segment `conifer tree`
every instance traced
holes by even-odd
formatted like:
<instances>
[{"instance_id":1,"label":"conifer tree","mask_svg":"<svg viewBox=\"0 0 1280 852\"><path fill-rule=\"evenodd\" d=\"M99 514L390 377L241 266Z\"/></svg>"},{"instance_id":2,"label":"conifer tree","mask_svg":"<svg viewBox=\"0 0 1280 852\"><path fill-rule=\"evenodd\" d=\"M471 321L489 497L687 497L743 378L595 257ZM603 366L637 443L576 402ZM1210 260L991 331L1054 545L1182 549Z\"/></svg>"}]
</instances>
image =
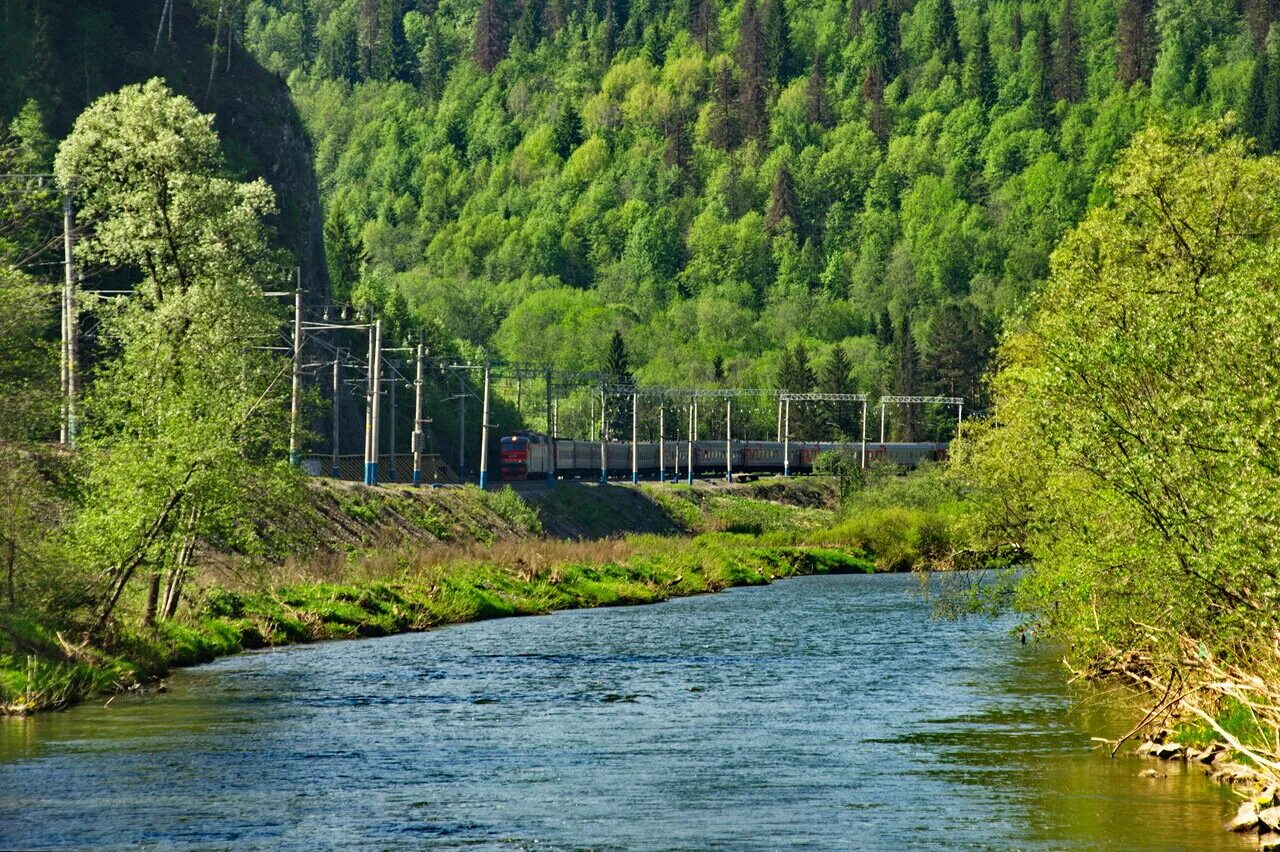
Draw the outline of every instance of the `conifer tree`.
<instances>
[{"instance_id":1,"label":"conifer tree","mask_svg":"<svg viewBox=\"0 0 1280 852\"><path fill-rule=\"evenodd\" d=\"M606 380L609 384L621 387L630 387L636 385L630 366L630 356L620 331L615 330L611 338L605 361L604 372ZM630 411L632 400L629 393L622 392L610 395L611 416L608 417L610 436L630 435Z\"/></svg>"},{"instance_id":2,"label":"conifer tree","mask_svg":"<svg viewBox=\"0 0 1280 852\"><path fill-rule=\"evenodd\" d=\"M958 28L954 9L951 0L937 0L930 29L930 42L933 49L939 53L942 60L947 63L960 62L960 46L958 36Z\"/></svg>"},{"instance_id":3,"label":"conifer tree","mask_svg":"<svg viewBox=\"0 0 1280 852\"><path fill-rule=\"evenodd\" d=\"M1023 41L1025 36L1024 29L1024 22L1022 16L1020 4L1015 4L1011 24L1011 50L1016 53L1021 51Z\"/></svg>"},{"instance_id":4,"label":"conifer tree","mask_svg":"<svg viewBox=\"0 0 1280 852\"><path fill-rule=\"evenodd\" d=\"M582 132L581 120L578 112L571 101L566 98L559 106L555 123L552 129L552 142L557 154L563 159L567 159L570 155L582 142Z\"/></svg>"},{"instance_id":5,"label":"conifer tree","mask_svg":"<svg viewBox=\"0 0 1280 852\"><path fill-rule=\"evenodd\" d=\"M1268 152L1267 124L1269 84L1269 57L1267 52L1262 52L1257 57L1251 74L1249 86L1243 106L1243 129L1246 134L1256 140L1260 151Z\"/></svg>"},{"instance_id":6,"label":"conifer tree","mask_svg":"<svg viewBox=\"0 0 1280 852\"><path fill-rule=\"evenodd\" d=\"M544 31L553 38L561 32L566 26L568 18L565 6L565 0L548 0L543 6L543 17L542 26Z\"/></svg>"},{"instance_id":7,"label":"conifer tree","mask_svg":"<svg viewBox=\"0 0 1280 852\"><path fill-rule=\"evenodd\" d=\"M719 23L715 0L699 0L696 13L692 27L692 31L703 50L708 56L713 54L719 49Z\"/></svg>"},{"instance_id":8,"label":"conifer tree","mask_svg":"<svg viewBox=\"0 0 1280 852\"><path fill-rule=\"evenodd\" d=\"M771 193L769 207L766 218L766 226L775 233L787 227L799 232L800 215L793 179L785 160L779 163Z\"/></svg>"},{"instance_id":9,"label":"conifer tree","mask_svg":"<svg viewBox=\"0 0 1280 852\"><path fill-rule=\"evenodd\" d=\"M1053 99L1051 77L1052 55L1051 40L1047 16L1041 15L1037 21L1036 48L1028 105L1036 126L1048 129L1052 125Z\"/></svg>"},{"instance_id":10,"label":"conifer tree","mask_svg":"<svg viewBox=\"0 0 1280 852\"><path fill-rule=\"evenodd\" d=\"M988 28L985 18L980 18L973 47L966 59L963 77L964 90L967 97L977 100L985 109L989 109L997 100L997 88L995 82L995 73L990 54L988 36Z\"/></svg>"},{"instance_id":11,"label":"conifer tree","mask_svg":"<svg viewBox=\"0 0 1280 852\"><path fill-rule=\"evenodd\" d=\"M871 129L881 143L887 142L890 129L888 114L883 105L884 83L880 73L874 65L869 65L867 69L862 84L861 91Z\"/></svg>"},{"instance_id":12,"label":"conifer tree","mask_svg":"<svg viewBox=\"0 0 1280 852\"><path fill-rule=\"evenodd\" d=\"M794 50L791 43L791 26L785 0L765 0L762 12L763 22L762 27L764 39L768 75L784 84L797 74Z\"/></svg>"},{"instance_id":13,"label":"conifer tree","mask_svg":"<svg viewBox=\"0 0 1280 852\"><path fill-rule=\"evenodd\" d=\"M916 395L919 387L919 357L909 319L904 317L895 332L896 394L906 396ZM915 412L911 405L904 408L901 439L905 441L915 441L917 432Z\"/></svg>"},{"instance_id":14,"label":"conifer tree","mask_svg":"<svg viewBox=\"0 0 1280 852\"><path fill-rule=\"evenodd\" d=\"M683 110L674 110L663 119L663 131L666 141L663 157L663 165L677 170L677 186L683 188L693 156L693 150L687 127L687 118Z\"/></svg>"},{"instance_id":15,"label":"conifer tree","mask_svg":"<svg viewBox=\"0 0 1280 852\"><path fill-rule=\"evenodd\" d=\"M1268 33L1276 18L1276 12L1277 0L1245 0L1245 19L1248 24L1255 52L1262 52L1265 48Z\"/></svg>"},{"instance_id":16,"label":"conifer tree","mask_svg":"<svg viewBox=\"0 0 1280 852\"><path fill-rule=\"evenodd\" d=\"M852 368L846 353L841 345L837 344L823 366L819 388L820 392L828 394L854 394L851 377ZM853 406L848 402L829 402L824 406L829 434L834 438L845 438L854 432Z\"/></svg>"},{"instance_id":17,"label":"conifer tree","mask_svg":"<svg viewBox=\"0 0 1280 852\"><path fill-rule=\"evenodd\" d=\"M826 88L826 80L824 70L824 65L821 55L816 53L805 88L806 118L809 124L826 129L831 127L833 119L829 97Z\"/></svg>"},{"instance_id":18,"label":"conifer tree","mask_svg":"<svg viewBox=\"0 0 1280 852\"><path fill-rule=\"evenodd\" d=\"M523 0L520 7L520 14L517 20L512 37L512 45L526 52L534 50L542 36L543 4L538 0Z\"/></svg>"},{"instance_id":19,"label":"conifer tree","mask_svg":"<svg viewBox=\"0 0 1280 852\"><path fill-rule=\"evenodd\" d=\"M767 108L767 79L768 67L762 23L754 0L745 0L741 12L737 59L742 75L739 85L739 123L744 140L764 141L768 131Z\"/></svg>"},{"instance_id":20,"label":"conifer tree","mask_svg":"<svg viewBox=\"0 0 1280 852\"><path fill-rule=\"evenodd\" d=\"M1139 81L1149 81L1154 62L1155 49L1154 40L1154 0L1123 0L1117 26L1117 75L1120 82L1127 87Z\"/></svg>"},{"instance_id":21,"label":"conifer tree","mask_svg":"<svg viewBox=\"0 0 1280 852\"><path fill-rule=\"evenodd\" d=\"M794 393L812 393L817 385L817 378L810 363L807 349L802 341L798 341L791 350L784 349L777 379L778 388ZM790 431L792 436L801 439L812 438L816 435L812 407L804 404L793 404L790 413Z\"/></svg>"},{"instance_id":22,"label":"conifer tree","mask_svg":"<svg viewBox=\"0 0 1280 852\"><path fill-rule=\"evenodd\" d=\"M870 17L869 37L871 56L870 63L877 73L882 88L894 79L898 70L899 36L898 19L888 0L876 0L876 4Z\"/></svg>"},{"instance_id":23,"label":"conifer tree","mask_svg":"<svg viewBox=\"0 0 1280 852\"><path fill-rule=\"evenodd\" d=\"M478 66L486 73L491 72L506 55L508 40L506 32L507 24L502 0L482 0L475 24L474 57Z\"/></svg>"},{"instance_id":24,"label":"conifer tree","mask_svg":"<svg viewBox=\"0 0 1280 852\"><path fill-rule=\"evenodd\" d=\"M359 234L350 218L335 207L330 212L324 223L324 245L333 303L346 304L359 278L367 257Z\"/></svg>"},{"instance_id":25,"label":"conifer tree","mask_svg":"<svg viewBox=\"0 0 1280 852\"><path fill-rule=\"evenodd\" d=\"M1084 95L1084 69L1079 34L1075 18L1073 0L1064 0L1061 10L1058 25L1058 36L1053 55L1053 83L1054 97L1058 100L1078 102Z\"/></svg>"},{"instance_id":26,"label":"conifer tree","mask_svg":"<svg viewBox=\"0 0 1280 852\"><path fill-rule=\"evenodd\" d=\"M713 82L711 95L709 137L713 145L724 151L731 150L736 144L738 136L737 105L737 87L731 63L724 61L718 63Z\"/></svg>"},{"instance_id":27,"label":"conifer tree","mask_svg":"<svg viewBox=\"0 0 1280 852\"><path fill-rule=\"evenodd\" d=\"M1265 111L1262 132L1258 139L1260 147L1266 154L1280 150L1280 39L1271 39L1266 57Z\"/></svg>"}]
</instances>

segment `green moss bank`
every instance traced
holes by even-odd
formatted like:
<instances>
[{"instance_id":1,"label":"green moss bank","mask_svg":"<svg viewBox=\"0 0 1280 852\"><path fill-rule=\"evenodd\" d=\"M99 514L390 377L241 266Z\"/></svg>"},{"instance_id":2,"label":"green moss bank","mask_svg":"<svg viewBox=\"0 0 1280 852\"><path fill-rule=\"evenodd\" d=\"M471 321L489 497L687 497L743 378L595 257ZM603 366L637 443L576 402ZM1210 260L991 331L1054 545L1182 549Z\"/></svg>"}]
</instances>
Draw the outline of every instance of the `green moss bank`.
<instances>
[{"instance_id":1,"label":"green moss bank","mask_svg":"<svg viewBox=\"0 0 1280 852\"><path fill-rule=\"evenodd\" d=\"M346 582L301 581L242 591L216 585L207 589L199 606L183 618L160 623L154 630L120 632L103 648L77 647L52 628L16 617L0 616L7 652L0 655L0 709L10 714L60 708L95 695L136 688L167 673L171 668L200 663L244 650L320 640L378 636L496 617L542 614L562 609L641 604L801 575L874 571L871 561L834 549L810 546L767 546L750 536L711 532L691 539L644 536L604 545L588 543L551 553L551 559L539 560L537 545L503 563L481 560L419 566L409 553L397 557L394 568L383 567L381 578Z\"/></svg>"}]
</instances>

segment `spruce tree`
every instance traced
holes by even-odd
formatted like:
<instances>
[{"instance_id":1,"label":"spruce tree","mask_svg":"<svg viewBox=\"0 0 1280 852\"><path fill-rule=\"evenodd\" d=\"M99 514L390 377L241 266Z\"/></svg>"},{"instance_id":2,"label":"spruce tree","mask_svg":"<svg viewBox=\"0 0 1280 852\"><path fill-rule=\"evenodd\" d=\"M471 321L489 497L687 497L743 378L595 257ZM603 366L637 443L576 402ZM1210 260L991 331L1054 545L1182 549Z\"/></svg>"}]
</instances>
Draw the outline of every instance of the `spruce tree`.
<instances>
[{"instance_id":1,"label":"spruce tree","mask_svg":"<svg viewBox=\"0 0 1280 852\"><path fill-rule=\"evenodd\" d=\"M863 16L872 9L871 0L849 0L846 22L846 33L851 40L861 35L863 28Z\"/></svg>"},{"instance_id":2,"label":"spruce tree","mask_svg":"<svg viewBox=\"0 0 1280 852\"><path fill-rule=\"evenodd\" d=\"M581 121L578 112L570 100L566 99L559 106L555 123L552 129L552 142L557 154L563 159L567 159L570 155L582 142L582 130Z\"/></svg>"},{"instance_id":3,"label":"spruce tree","mask_svg":"<svg viewBox=\"0 0 1280 852\"><path fill-rule=\"evenodd\" d=\"M606 382L617 387L627 388L636 385L631 371L629 354L620 331L615 330L611 338L605 361L604 372ZM631 411L632 399L630 393L624 391L610 394L609 434L613 436L630 435Z\"/></svg>"},{"instance_id":4,"label":"spruce tree","mask_svg":"<svg viewBox=\"0 0 1280 852\"><path fill-rule=\"evenodd\" d=\"M958 36L958 28L954 9L951 0L937 0L929 33L931 46L938 53L943 62L949 63L960 62L960 46Z\"/></svg>"},{"instance_id":5,"label":"spruce tree","mask_svg":"<svg viewBox=\"0 0 1280 852\"><path fill-rule=\"evenodd\" d=\"M719 49L719 23L715 0L699 0L694 21L691 29L703 51L710 56Z\"/></svg>"},{"instance_id":6,"label":"spruce tree","mask_svg":"<svg viewBox=\"0 0 1280 852\"><path fill-rule=\"evenodd\" d=\"M985 109L989 109L996 101L998 95L995 80L995 72L990 55L987 24L985 18L980 18L973 47L966 59L963 75L964 90L967 97L977 100Z\"/></svg>"},{"instance_id":7,"label":"spruce tree","mask_svg":"<svg viewBox=\"0 0 1280 852\"><path fill-rule=\"evenodd\" d=\"M333 208L326 219L323 228L325 254L330 283L332 301L336 304L347 304L367 259L362 240L352 221L337 208Z\"/></svg>"},{"instance_id":8,"label":"spruce tree","mask_svg":"<svg viewBox=\"0 0 1280 852\"><path fill-rule=\"evenodd\" d=\"M1061 10L1058 26L1058 36L1053 55L1053 89L1055 99L1075 103L1084 96L1084 68L1079 35L1075 18L1073 0L1064 0Z\"/></svg>"},{"instance_id":9,"label":"spruce tree","mask_svg":"<svg viewBox=\"0 0 1280 852\"><path fill-rule=\"evenodd\" d=\"M744 140L764 141L768 131L767 108L767 80L768 68L762 24L754 0L745 0L742 9L739 32L740 39L737 51L737 59L742 75L739 86L739 123Z\"/></svg>"},{"instance_id":10,"label":"spruce tree","mask_svg":"<svg viewBox=\"0 0 1280 852\"><path fill-rule=\"evenodd\" d=\"M1020 53L1025 34L1024 31L1024 22L1022 16L1020 4L1015 4L1011 24L1011 48L1014 53Z\"/></svg>"},{"instance_id":11,"label":"spruce tree","mask_svg":"<svg viewBox=\"0 0 1280 852\"><path fill-rule=\"evenodd\" d=\"M823 366L819 388L820 392L828 394L854 394L851 377L852 367L842 346L837 343ZM824 407L827 421L826 425L831 432L833 438L845 438L854 432L853 406L850 402L829 402Z\"/></svg>"},{"instance_id":12,"label":"spruce tree","mask_svg":"<svg viewBox=\"0 0 1280 852\"><path fill-rule=\"evenodd\" d=\"M543 13L541 0L523 0L511 40L512 46L526 52L534 51L542 36L542 23Z\"/></svg>"},{"instance_id":13,"label":"spruce tree","mask_svg":"<svg viewBox=\"0 0 1280 852\"><path fill-rule=\"evenodd\" d=\"M1268 54L1264 51L1256 58L1243 108L1243 129L1246 134L1256 140L1259 150L1264 153L1268 152L1267 124L1269 85L1270 76Z\"/></svg>"},{"instance_id":14,"label":"spruce tree","mask_svg":"<svg viewBox=\"0 0 1280 852\"><path fill-rule=\"evenodd\" d=\"M1276 12L1277 0L1245 0L1245 18L1250 30L1252 42L1255 52L1262 52L1265 48L1267 37L1271 27L1276 18Z\"/></svg>"},{"instance_id":15,"label":"spruce tree","mask_svg":"<svg viewBox=\"0 0 1280 852\"><path fill-rule=\"evenodd\" d=\"M477 64L484 72L490 73L506 55L508 42L505 12L502 0L482 0L475 24L474 57Z\"/></svg>"},{"instance_id":16,"label":"spruce tree","mask_svg":"<svg viewBox=\"0 0 1280 852\"><path fill-rule=\"evenodd\" d=\"M909 320L905 316L895 332L896 384L895 395L911 396L917 394L919 386L919 357ZM904 410L902 429L902 441L915 441L917 432L914 406L906 406Z\"/></svg>"},{"instance_id":17,"label":"spruce tree","mask_svg":"<svg viewBox=\"0 0 1280 852\"><path fill-rule=\"evenodd\" d=\"M899 39L898 18L888 0L876 0L876 4L871 14L869 32L871 58L870 63L877 73L882 87L892 81L897 74L898 69Z\"/></svg>"},{"instance_id":18,"label":"spruce tree","mask_svg":"<svg viewBox=\"0 0 1280 852\"><path fill-rule=\"evenodd\" d=\"M1053 112L1053 96L1051 80L1052 50L1047 16L1042 15L1037 22L1036 47L1028 104L1035 126L1047 129L1051 128Z\"/></svg>"},{"instance_id":19,"label":"spruce tree","mask_svg":"<svg viewBox=\"0 0 1280 852\"><path fill-rule=\"evenodd\" d=\"M711 144L724 151L731 150L736 144L738 136L737 105L737 87L731 64L725 60L718 64L712 86L709 134Z\"/></svg>"},{"instance_id":20,"label":"spruce tree","mask_svg":"<svg viewBox=\"0 0 1280 852\"><path fill-rule=\"evenodd\" d=\"M1117 77L1126 88L1139 81L1149 81L1154 62L1154 0L1123 0L1117 26Z\"/></svg>"},{"instance_id":21,"label":"spruce tree","mask_svg":"<svg viewBox=\"0 0 1280 852\"><path fill-rule=\"evenodd\" d=\"M793 179L785 160L779 163L771 193L769 207L766 218L766 225L772 233L784 229L784 220L792 230L799 232L800 214Z\"/></svg>"},{"instance_id":22,"label":"spruce tree","mask_svg":"<svg viewBox=\"0 0 1280 852\"><path fill-rule=\"evenodd\" d=\"M1259 141L1260 148L1267 154L1280 150L1280 39L1272 39L1268 48L1266 60L1267 71L1265 93L1265 109L1263 126Z\"/></svg>"},{"instance_id":23,"label":"spruce tree","mask_svg":"<svg viewBox=\"0 0 1280 852\"><path fill-rule=\"evenodd\" d=\"M785 0L765 0L762 12L763 21L762 28L764 37L766 60L768 76L784 84L797 74L794 50L791 43L791 33L790 22Z\"/></svg>"},{"instance_id":24,"label":"spruce tree","mask_svg":"<svg viewBox=\"0 0 1280 852\"><path fill-rule=\"evenodd\" d=\"M824 64L820 54L816 54L805 87L806 119L809 124L826 129L831 128L833 119L829 97L826 88L826 80L824 70Z\"/></svg>"},{"instance_id":25,"label":"spruce tree","mask_svg":"<svg viewBox=\"0 0 1280 852\"><path fill-rule=\"evenodd\" d=\"M663 165L678 170L677 183L682 188L688 170L692 161L693 150L687 127L687 118L682 110L675 110L663 118L662 128L666 143L663 156Z\"/></svg>"}]
</instances>

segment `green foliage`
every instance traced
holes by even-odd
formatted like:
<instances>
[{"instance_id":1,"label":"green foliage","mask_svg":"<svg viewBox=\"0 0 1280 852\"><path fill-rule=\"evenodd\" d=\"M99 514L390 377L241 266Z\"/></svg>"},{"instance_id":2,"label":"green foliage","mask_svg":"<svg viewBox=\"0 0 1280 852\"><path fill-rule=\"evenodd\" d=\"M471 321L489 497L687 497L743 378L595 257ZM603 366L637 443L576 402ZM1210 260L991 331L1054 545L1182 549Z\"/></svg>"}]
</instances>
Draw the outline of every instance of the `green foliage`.
<instances>
[{"instance_id":1,"label":"green foliage","mask_svg":"<svg viewBox=\"0 0 1280 852\"><path fill-rule=\"evenodd\" d=\"M542 532L542 523L537 511L509 486L505 486L497 491L487 495L489 507L513 528L528 534L536 534Z\"/></svg>"},{"instance_id":2,"label":"green foliage","mask_svg":"<svg viewBox=\"0 0 1280 852\"><path fill-rule=\"evenodd\" d=\"M1276 517L1280 421L1280 377L1271 350L1280 304L1275 285L1280 255L1280 160L1254 157L1226 123L1208 123L1186 131L1150 130L1138 135L1109 182L1110 202L1094 210L1053 255L1053 275L1021 330L1007 336L1001 347L1002 370L994 384L997 418L961 447L961 459L990 542L1027 551L1036 560L1020 585L1020 601L1050 634L1072 638L1084 658L1135 647L1177 663L1186 641L1230 663L1269 665L1267 640L1277 626Z\"/></svg>"}]
</instances>

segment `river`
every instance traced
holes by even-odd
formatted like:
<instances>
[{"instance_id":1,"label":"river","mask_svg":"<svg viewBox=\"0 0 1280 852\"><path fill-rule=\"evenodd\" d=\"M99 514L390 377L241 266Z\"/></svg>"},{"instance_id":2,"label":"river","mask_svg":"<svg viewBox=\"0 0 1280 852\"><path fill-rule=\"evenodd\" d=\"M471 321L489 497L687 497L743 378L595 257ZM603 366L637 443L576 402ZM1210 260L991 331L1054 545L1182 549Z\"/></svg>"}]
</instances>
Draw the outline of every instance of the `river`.
<instances>
[{"instance_id":1,"label":"river","mask_svg":"<svg viewBox=\"0 0 1280 852\"><path fill-rule=\"evenodd\" d=\"M1007 620L938 621L908 575L812 577L642 607L566 612L543 617L491 621L381 639L318 644L242 655L176 674L167 693L0 723L0 847L80 847L134 844L228 848L337 846L534 849L910 849L914 848L1196 850L1252 848L1220 828L1234 807L1228 790L1179 765L1109 757L1090 749L1090 734L1116 734L1131 720L1091 693L1069 692L1051 649L1009 636ZM1151 765L1169 777L1138 778Z\"/></svg>"}]
</instances>

